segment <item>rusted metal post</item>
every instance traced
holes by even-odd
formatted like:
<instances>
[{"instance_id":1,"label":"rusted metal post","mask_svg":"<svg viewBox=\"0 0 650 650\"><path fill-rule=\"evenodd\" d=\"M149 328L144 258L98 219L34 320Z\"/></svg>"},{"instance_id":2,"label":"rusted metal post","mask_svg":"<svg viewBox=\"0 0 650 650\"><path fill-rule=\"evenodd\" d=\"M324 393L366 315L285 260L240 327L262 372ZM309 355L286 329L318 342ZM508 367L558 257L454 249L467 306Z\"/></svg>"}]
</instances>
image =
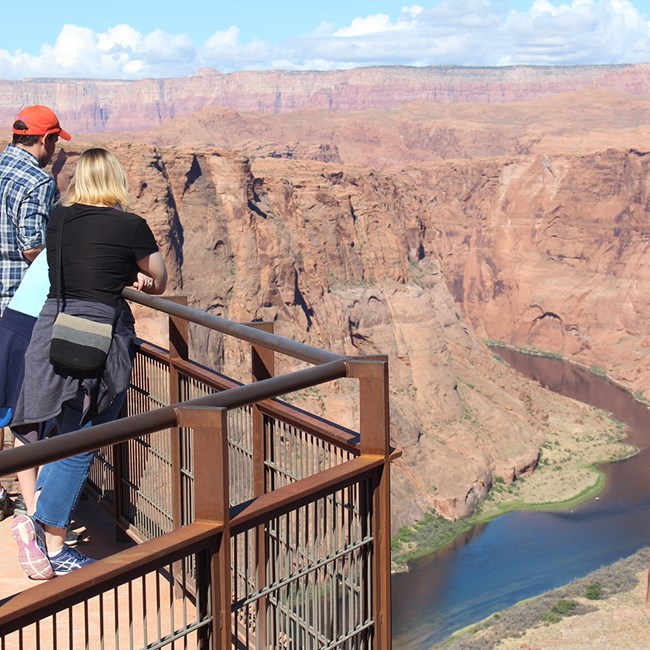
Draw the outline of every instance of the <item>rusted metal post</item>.
<instances>
[{"instance_id":1,"label":"rusted metal post","mask_svg":"<svg viewBox=\"0 0 650 650\"><path fill-rule=\"evenodd\" d=\"M229 468L227 414L227 409L219 407L180 407L179 412L179 426L192 428L194 433L193 453L194 457L194 494L195 522L215 522L223 524L223 531L212 550L209 566L213 623L212 628L213 648L232 648L231 565L229 486ZM207 577L197 575L197 581ZM206 599L202 597L201 602L206 603Z\"/></svg>"},{"instance_id":2,"label":"rusted metal post","mask_svg":"<svg viewBox=\"0 0 650 650\"><path fill-rule=\"evenodd\" d=\"M113 482L113 509L115 532L115 539L117 543L126 542L130 539L123 527L122 522L125 521L123 511L124 493L123 484L125 469L129 468L128 453L128 443L117 443L112 446L113 464L113 470L112 474Z\"/></svg>"},{"instance_id":3,"label":"rusted metal post","mask_svg":"<svg viewBox=\"0 0 650 650\"><path fill-rule=\"evenodd\" d=\"M267 492L265 465L267 450L264 420L264 415L256 403L252 408L252 423L253 439L252 443L253 467L253 491L255 498ZM275 370L275 355L273 351L258 344L252 344L251 349L252 381L256 382L273 377ZM263 589L267 581L267 571L268 543L266 525L262 525L256 528L256 577L258 589ZM256 637L257 647L263 648L267 646L266 636L267 624L266 600L261 598L258 602L258 609L256 613ZM262 331L273 333L275 328L272 322L257 322L248 324Z\"/></svg>"},{"instance_id":4,"label":"rusted metal post","mask_svg":"<svg viewBox=\"0 0 650 650\"><path fill-rule=\"evenodd\" d=\"M253 438L252 442L253 464L253 491L255 498L266 492L265 468L266 452L266 446L264 424L264 416L256 403L252 407L252 426ZM275 356L273 351L258 344L251 344L251 351L252 381L257 382L274 377L274 366ZM263 331L273 333L273 323L265 322L249 323L250 326Z\"/></svg>"},{"instance_id":5,"label":"rusted metal post","mask_svg":"<svg viewBox=\"0 0 650 650\"><path fill-rule=\"evenodd\" d=\"M187 360L189 352L189 326L187 320L170 315L168 321L169 348L170 360L169 391L169 404L173 405L182 401L180 386L180 376L176 368L175 362L181 360ZM181 486L182 488L181 427L176 427L170 430L171 440L171 457L173 482L172 483L172 517L174 529L183 525L182 498ZM168 301L187 306L187 296L165 296Z\"/></svg>"},{"instance_id":6,"label":"rusted metal post","mask_svg":"<svg viewBox=\"0 0 650 650\"><path fill-rule=\"evenodd\" d=\"M274 364L275 356L273 351L259 344L251 344L252 354L252 377L253 381L260 381L274 376ZM251 322L246 324L256 329L273 334L275 325L271 322Z\"/></svg>"},{"instance_id":7,"label":"rusted metal post","mask_svg":"<svg viewBox=\"0 0 650 650\"><path fill-rule=\"evenodd\" d=\"M348 377L356 377L359 381L359 391L360 419L359 426L361 455L381 456L384 460L381 469L373 475L372 496L372 535L374 540L372 561L373 591L372 598L375 627L375 650L389 650L392 646L391 603L390 560L391 532L390 525L390 427L389 404L388 361L384 354L345 361L349 368Z\"/></svg>"}]
</instances>

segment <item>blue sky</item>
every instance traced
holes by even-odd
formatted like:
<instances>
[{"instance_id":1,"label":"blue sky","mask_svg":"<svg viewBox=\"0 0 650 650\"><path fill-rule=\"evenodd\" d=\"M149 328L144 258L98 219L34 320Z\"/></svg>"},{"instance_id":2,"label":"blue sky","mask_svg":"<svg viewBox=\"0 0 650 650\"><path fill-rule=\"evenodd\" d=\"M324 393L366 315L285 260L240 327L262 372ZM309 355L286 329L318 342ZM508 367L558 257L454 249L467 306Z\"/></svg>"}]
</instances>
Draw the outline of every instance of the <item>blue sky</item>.
<instances>
[{"instance_id":1,"label":"blue sky","mask_svg":"<svg viewBox=\"0 0 650 650\"><path fill-rule=\"evenodd\" d=\"M468 66L604 64L650 62L650 0L423 0L413 3L385 0L332 0L325 2L278 0L192 0L184 2L165 0L105 0L101 2L70 0L31 0L28 20L9 20L9 13L20 14L20 7L4 11L5 21L0 46L0 78L59 77L133 79L137 78L186 76L201 67L212 67L223 72L272 69L339 69L371 65L464 65Z\"/></svg>"}]
</instances>

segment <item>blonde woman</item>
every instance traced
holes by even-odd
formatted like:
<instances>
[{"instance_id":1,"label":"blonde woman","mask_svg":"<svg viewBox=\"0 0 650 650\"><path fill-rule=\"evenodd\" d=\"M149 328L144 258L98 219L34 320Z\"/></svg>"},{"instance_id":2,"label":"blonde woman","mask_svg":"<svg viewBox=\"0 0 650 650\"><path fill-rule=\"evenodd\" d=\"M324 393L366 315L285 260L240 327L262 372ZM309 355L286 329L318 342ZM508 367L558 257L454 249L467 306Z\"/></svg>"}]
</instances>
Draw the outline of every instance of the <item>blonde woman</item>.
<instances>
[{"instance_id":1,"label":"blonde woman","mask_svg":"<svg viewBox=\"0 0 650 650\"><path fill-rule=\"evenodd\" d=\"M68 189L52 212L47 228L46 241L50 286L48 297L37 321L25 358L25 378L11 425L13 432L25 444L41 439L47 421L55 421L59 435L116 418L120 410L129 381L133 361L134 321L129 308L120 295L124 286L133 286L148 293L159 294L166 289L167 271L152 232L144 219L128 211L129 200L126 176L117 159L105 149L92 148L81 154ZM36 485L36 510L33 516L15 515L12 531L19 547L19 561L31 579L47 579L70 572L94 561L75 549L64 544L67 527L83 489L94 454L90 452L44 465ZM115 323L113 338L104 370L100 377L78 377L54 369L49 360L49 347L53 323L59 309L68 314L104 323Z\"/></svg>"}]
</instances>

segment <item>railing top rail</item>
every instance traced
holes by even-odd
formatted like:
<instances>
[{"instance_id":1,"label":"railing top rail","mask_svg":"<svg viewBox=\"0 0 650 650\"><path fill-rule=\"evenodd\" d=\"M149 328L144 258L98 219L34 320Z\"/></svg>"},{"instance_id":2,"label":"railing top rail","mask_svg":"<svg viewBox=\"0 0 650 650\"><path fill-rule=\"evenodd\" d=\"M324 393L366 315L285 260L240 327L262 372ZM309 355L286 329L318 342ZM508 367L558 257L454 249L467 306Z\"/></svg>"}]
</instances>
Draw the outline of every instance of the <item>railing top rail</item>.
<instances>
[{"instance_id":1,"label":"railing top rail","mask_svg":"<svg viewBox=\"0 0 650 650\"><path fill-rule=\"evenodd\" d=\"M345 377L347 373L347 366L344 357L333 361L284 375L237 387L177 404L91 427L31 444L5 450L0 453L0 475L5 475L74 455L125 441L142 435L178 425L178 407L197 406L235 408L272 398L290 392L310 387L335 379Z\"/></svg>"},{"instance_id":2,"label":"railing top rail","mask_svg":"<svg viewBox=\"0 0 650 650\"><path fill-rule=\"evenodd\" d=\"M321 349L274 334L268 333L241 323L237 323L213 314L208 314L198 309L176 303L161 297L148 295L127 287L122 292L124 298L131 301L208 328L267 348L312 364L320 364L345 358L344 356Z\"/></svg>"}]
</instances>

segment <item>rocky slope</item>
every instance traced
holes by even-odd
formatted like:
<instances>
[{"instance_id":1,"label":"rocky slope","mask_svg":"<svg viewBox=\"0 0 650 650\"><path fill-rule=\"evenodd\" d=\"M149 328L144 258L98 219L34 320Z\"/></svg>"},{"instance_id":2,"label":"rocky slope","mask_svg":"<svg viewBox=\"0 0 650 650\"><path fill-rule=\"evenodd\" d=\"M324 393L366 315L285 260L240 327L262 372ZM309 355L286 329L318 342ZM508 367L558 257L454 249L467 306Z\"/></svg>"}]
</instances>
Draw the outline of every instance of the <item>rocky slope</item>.
<instances>
[{"instance_id":1,"label":"rocky slope","mask_svg":"<svg viewBox=\"0 0 650 650\"><path fill-rule=\"evenodd\" d=\"M648 169L650 146L650 101L598 90L493 106L445 106L422 103L397 110L327 115L323 113L267 116L209 110L159 130L131 133L127 137L169 146L181 141L198 147L211 140L251 155L252 166L282 169L281 159L287 161L325 160L342 169L349 163L384 172L397 189L378 188L387 211L402 214L401 221L422 235L409 243L410 260L436 260L462 313L481 336L558 353L580 363L603 370L634 392L650 394L648 307ZM112 133L111 139L126 137Z\"/></svg>"}]
</instances>

